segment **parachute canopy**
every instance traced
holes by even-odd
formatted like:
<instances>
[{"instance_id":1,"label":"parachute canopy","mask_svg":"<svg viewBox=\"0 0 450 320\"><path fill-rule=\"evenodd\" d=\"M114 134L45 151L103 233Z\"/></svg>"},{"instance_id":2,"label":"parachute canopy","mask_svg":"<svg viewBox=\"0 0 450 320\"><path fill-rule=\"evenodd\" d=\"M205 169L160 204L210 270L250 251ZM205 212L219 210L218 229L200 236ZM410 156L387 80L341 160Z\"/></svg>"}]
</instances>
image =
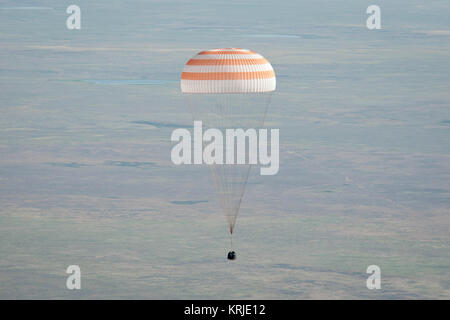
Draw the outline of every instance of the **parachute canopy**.
<instances>
[{"instance_id":1,"label":"parachute canopy","mask_svg":"<svg viewBox=\"0 0 450 320\"><path fill-rule=\"evenodd\" d=\"M181 75L181 92L186 93L259 93L274 91L276 87L276 80L275 73L269 61L259 54L249 50L237 48L224 48L220 49L207 50L200 52L187 62Z\"/></svg>"}]
</instances>

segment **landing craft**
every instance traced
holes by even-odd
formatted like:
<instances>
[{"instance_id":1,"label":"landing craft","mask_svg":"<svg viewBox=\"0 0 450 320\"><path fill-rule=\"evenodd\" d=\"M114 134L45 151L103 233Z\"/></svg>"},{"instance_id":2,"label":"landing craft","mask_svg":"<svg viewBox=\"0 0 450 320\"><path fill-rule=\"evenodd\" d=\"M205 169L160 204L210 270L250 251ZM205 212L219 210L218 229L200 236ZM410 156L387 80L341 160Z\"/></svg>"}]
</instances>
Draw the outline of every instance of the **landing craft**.
<instances>
[{"instance_id":1,"label":"landing craft","mask_svg":"<svg viewBox=\"0 0 450 320\"><path fill-rule=\"evenodd\" d=\"M194 121L203 121L203 125L209 128L216 128L224 131L228 128L259 128L263 126L272 93L276 87L276 78L275 73L269 61L259 54L250 50L237 48L223 48L203 51L197 54L187 62L181 75L181 90L193 115ZM222 161L222 164L214 163L209 165L220 201L227 220L230 233L230 243L232 248L232 237L250 171L251 164L226 164ZM236 254L231 249L227 258L234 261Z\"/></svg>"}]
</instances>

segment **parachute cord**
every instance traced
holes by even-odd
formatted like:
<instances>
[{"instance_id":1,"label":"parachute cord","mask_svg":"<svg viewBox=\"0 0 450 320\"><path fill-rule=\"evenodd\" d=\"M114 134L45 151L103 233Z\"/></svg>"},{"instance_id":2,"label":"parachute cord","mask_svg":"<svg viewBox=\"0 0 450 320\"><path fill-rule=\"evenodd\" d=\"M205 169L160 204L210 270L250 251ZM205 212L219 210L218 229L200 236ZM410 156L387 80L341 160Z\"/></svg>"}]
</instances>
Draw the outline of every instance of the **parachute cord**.
<instances>
[{"instance_id":1,"label":"parachute cord","mask_svg":"<svg viewBox=\"0 0 450 320\"><path fill-rule=\"evenodd\" d=\"M230 235L230 240L231 250L231 252L233 248L232 237L232 232Z\"/></svg>"},{"instance_id":2,"label":"parachute cord","mask_svg":"<svg viewBox=\"0 0 450 320\"><path fill-rule=\"evenodd\" d=\"M230 242L231 252L232 250L232 246L233 248L232 240L233 228L230 224L230 230L229 228L230 232Z\"/></svg>"}]
</instances>

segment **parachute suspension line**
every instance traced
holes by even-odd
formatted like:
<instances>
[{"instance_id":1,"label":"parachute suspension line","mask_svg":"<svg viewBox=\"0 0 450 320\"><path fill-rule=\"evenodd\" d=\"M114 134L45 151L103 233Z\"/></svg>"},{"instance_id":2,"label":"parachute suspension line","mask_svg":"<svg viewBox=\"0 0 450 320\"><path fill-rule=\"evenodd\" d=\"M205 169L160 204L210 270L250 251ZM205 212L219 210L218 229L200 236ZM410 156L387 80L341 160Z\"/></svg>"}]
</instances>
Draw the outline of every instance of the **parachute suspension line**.
<instances>
[{"instance_id":1,"label":"parachute suspension line","mask_svg":"<svg viewBox=\"0 0 450 320\"><path fill-rule=\"evenodd\" d=\"M231 232L230 237L230 248L232 252L233 247L232 234Z\"/></svg>"},{"instance_id":2,"label":"parachute suspension line","mask_svg":"<svg viewBox=\"0 0 450 320\"><path fill-rule=\"evenodd\" d=\"M230 203L229 205L228 189L228 185L225 182L226 176L225 172L224 165L215 165L214 168L219 173L220 177L218 183L218 192L221 199L223 203L223 208L227 222L229 223L229 219L228 215ZM217 99L215 105L217 120L216 126L220 129L225 127L224 119L226 102L223 101L223 97L221 94Z\"/></svg>"},{"instance_id":3,"label":"parachute suspension line","mask_svg":"<svg viewBox=\"0 0 450 320\"><path fill-rule=\"evenodd\" d=\"M235 180L234 171L234 165L225 165L226 171L225 175L226 179L226 184L228 188L229 210L228 214L229 216L230 229L231 235L233 230L235 219L234 196L234 186ZM231 94L225 94L225 113L223 117L226 123L225 134L227 128L232 128L231 124L233 123L233 118L232 120L233 115L232 108L235 107L232 102L232 98Z\"/></svg>"},{"instance_id":4,"label":"parachute suspension line","mask_svg":"<svg viewBox=\"0 0 450 320\"><path fill-rule=\"evenodd\" d=\"M230 227L230 231L232 234L232 228L234 227L234 223L235 217L234 218L233 197L233 171L232 165L226 164L226 158L225 160L225 164L221 166L222 176L222 181L224 188L224 195L223 195L226 200L227 207L225 209L225 214ZM220 104L220 110L219 114L221 123L220 124L221 129L223 130L223 133L226 137L226 129L231 127L231 123L230 118L233 114L232 111L231 94L225 94L221 95Z\"/></svg>"},{"instance_id":5,"label":"parachute suspension line","mask_svg":"<svg viewBox=\"0 0 450 320\"><path fill-rule=\"evenodd\" d=\"M251 128L259 129L263 126L271 98L271 94L257 94L252 102L252 107L257 106L262 106L262 110L258 108L244 108L242 99L245 98L238 94L223 94L216 100L215 107L215 117L217 128L221 129L225 138L227 128L235 129L240 128L245 130ZM222 165L213 165L212 171L226 217L231 231L234 227L235 223L247 183L247 180L250 174L252 166L251 164L231 165L224 164ZM255 118L255 110L258 116Z\"/></svg>"},{"instance_id":6,"label":"parachute suspension line","mask_svg":"<svg viewBox=\"0 0 450 320\"><path fill-rule=\"evenodd\" d=\"M223 157L223 164L213 164L208 166L210 170L219 198L219 202L222 206L227 221L229 225L230 235L230 245L232 245L232 235L236 221L243 198L249 176L253 174L252 169L253 165L247 162L247 156L245 164L226 164L226 129L241 129L245 130L254 128L256 130L261 129L264 123L271 98L271 93L258 93L253 95L230 93L221 94L201 95L187 94L188 105L195 121L202 120L204 130L211 128L215 128L222 131L224 152ZM204 147L210 142L203 142Z\"/></svg>"}]
</instances>

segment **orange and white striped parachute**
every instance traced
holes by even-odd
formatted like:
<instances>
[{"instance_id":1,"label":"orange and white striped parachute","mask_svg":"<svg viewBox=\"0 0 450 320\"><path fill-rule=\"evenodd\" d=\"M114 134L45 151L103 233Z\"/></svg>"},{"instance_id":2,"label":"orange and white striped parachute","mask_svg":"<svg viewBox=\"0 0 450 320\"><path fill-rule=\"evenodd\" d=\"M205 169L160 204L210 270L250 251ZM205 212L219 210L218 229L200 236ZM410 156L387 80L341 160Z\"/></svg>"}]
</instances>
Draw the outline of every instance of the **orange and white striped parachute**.
<instances>
[{"instance_id":1,"label":"orange and white striped parachute","mask_svg":"<svg viewBox=\"0 0 450 320\"><path fill-rule=\"evenodd\" d=\"M187 62L181 75L181 89L192 112L194 120L201 120L204 127L215 128L224 131L228 129L247 129L252 128L257 129L263 125L267 109L271 99L271 94L276 88L276 76L271 64L261 55L249 50L237 48L223 48L203 51L197 54ZM232 235L251 168L251 164L212 164L210 166L221 204L228 222L230 234Z\"/></svg>"},{"instance_id":2,"label":"orange and white striped parachute","mask_svg":"<svg viewBox=\"0 0 450 320\"><path fill-rule=\"evenodd\" d=\"M183 93L258 93L274 91L276 87L276 80L275 73L269 61L259 54L249 50L237 48L224 48L202 51L197 54L187 62L181 75L181 89Z\"/></svg>"}]
</instances>

